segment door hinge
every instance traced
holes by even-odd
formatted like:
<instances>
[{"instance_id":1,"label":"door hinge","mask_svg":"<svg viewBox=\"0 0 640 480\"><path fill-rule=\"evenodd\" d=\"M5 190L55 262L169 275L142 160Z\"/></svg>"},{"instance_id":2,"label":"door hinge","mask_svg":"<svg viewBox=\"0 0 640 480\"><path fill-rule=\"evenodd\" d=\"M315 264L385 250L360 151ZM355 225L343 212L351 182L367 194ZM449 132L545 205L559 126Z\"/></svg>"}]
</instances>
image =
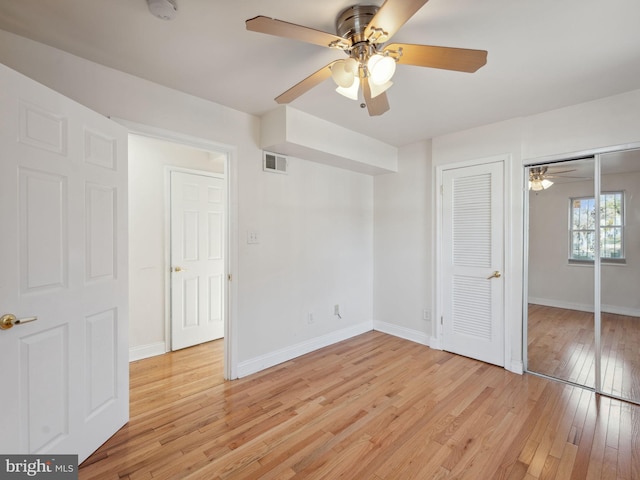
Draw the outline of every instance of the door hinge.
<instances>
[{"instance_id":1,"label":"door hinge","mask_svg":"<svg viewBox=\"0 0 640 480\"><path fill-rule=\"evenodd\" d=\"M232 281L232 276L229 272L228 277L228 281Z\"/></svg>"},{"instance_id":2,"label":"door hinge","mask_svg":"<svg viewBox=\"0 0 640 480\"><path fill-rule=\"evenodd\" d=\"M442 315L440 321L441 319L441 325L443 325L443 317Z\"/></svg>"}]
</instances>

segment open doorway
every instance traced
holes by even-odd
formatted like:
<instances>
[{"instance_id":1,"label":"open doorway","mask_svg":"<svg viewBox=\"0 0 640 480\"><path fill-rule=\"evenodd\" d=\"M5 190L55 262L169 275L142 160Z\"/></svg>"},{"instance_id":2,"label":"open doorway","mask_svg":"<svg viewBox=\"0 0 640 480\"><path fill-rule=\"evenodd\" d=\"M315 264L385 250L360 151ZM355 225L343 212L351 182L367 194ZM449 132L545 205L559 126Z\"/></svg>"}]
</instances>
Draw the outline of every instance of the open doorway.
<instances>
[{"instance_id":1,"label":"open doorway","mask_svg":"<svg viewBox=\"0 0 640 480\"><path fill-rule=\"evenodd\" d=\"M217 198L221 210L217 227L222 228L220 249L221 261L217 273L220 288L216 289L216 299L208 298L209 293L202 293L195 299L208 306L216 305L215 311L220 313L215 320L223 324L221 331L225 333L227 323L227 280L229 272L227 232L228 206L227 195L228 152L205 143L184 141L161 136L129 133L129 217L130 239L129 243L130 313L129 337L130 343L130 359L135 360L161 354L181 346L174 339L175 328L171 328L176 301L171 297L175 291L173 265L171 214L171 179L178 173L215 180L220 187ZM203 226L194 225L197 230ZM230 375L225 370L225 378Z\"/></svg>"}]
</instances>

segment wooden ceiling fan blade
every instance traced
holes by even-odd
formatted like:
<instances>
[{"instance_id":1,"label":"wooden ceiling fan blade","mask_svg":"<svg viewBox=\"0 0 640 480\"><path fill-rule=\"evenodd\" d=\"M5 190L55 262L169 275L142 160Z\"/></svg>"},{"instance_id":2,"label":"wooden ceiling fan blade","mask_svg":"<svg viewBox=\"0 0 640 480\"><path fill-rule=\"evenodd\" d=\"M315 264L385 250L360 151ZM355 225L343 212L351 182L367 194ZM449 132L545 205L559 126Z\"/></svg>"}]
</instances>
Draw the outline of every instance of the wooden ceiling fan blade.
<instances>
[{"instance_id":1,"label":"wooden ceiling fan blade","mask_svg":"<svg viewBox=\"0 0 640 480\"><path fill-rule=\"evenodd\" d=\"M478 50L435 46L408 44L395 43L385 46L384 51L396 52L401 50L402 54L397 63L426 67L473 73L486 64L487 55L487 51L483 50Z\"/></svg>"},{"instance_id":2,"label":"wooden ceiling fan blade","mask_svg":"<svg viewBox=\"0 0 640 480\"><path fill-rule=\"evenodd\" d=\"M336 62L334 61L304 79L274 99L278 104L284 104L289 103L305 93L314 87L318 85L331 76L331 66Z\"/></svg>"},{"instance_id":3,"label":"wooden ceiling fan blade","mask_svg":"<svg viewBox=\"0 0 640 480\"><path fill-rule=\"evenodd\" d=\"M371 96L371 91L368 80L367 78L362 78L361 81L364 98L367 108L368 112L370 116L377 116L381 115L390 109L390 108L386 92L381 93L373 98Z\"/></svg>"},{"instance_id":4,"label":"wooden ceiling fan blade","mask_svg":"<svg viewBox=\"0 0 640 480\"><path fill-rule=\"evenodd\" d=\"M245 21L247 30L292 39L325 47L331 47L343 49L347 49L352 45L347 39L325 32L283 21L263 16L258 16Z\"/></svg>"},{"instance_id":5,"label":"wooden ceiling fan blade","mask_svg":"<svg viewBox=\"0 0 640 480\"><path fill-rule=\"evenodd\" d=\"M365 38L371 39L371 43L383 43L389 40L418 10L427 3L428 0L386 0L365 29ZM376 38L376 30L381 30L386 34L382 37Z\"/></svg>"},{"instance_id":6,"label":"wooden ceiling fan blade","mask_svg":"<svg viewBox=\"0 0 640 480\"><path fill-rule=\"evenodd\" d=\"M551 175L545 175L544 178L552 178L571 179L590 179L594 177L577 176L557 175L549 174Z\"/></svg>"}]
</instances>

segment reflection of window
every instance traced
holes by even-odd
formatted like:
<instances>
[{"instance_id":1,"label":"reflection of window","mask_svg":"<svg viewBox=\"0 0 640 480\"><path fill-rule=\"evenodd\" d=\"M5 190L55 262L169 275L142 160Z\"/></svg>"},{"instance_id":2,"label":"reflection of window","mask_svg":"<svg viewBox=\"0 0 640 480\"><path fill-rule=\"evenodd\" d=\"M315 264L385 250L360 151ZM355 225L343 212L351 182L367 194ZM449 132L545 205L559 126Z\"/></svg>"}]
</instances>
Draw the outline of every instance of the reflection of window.
<instances>
[{"instance_id":1,"label":"reflection of window","mask_svg":"<svg viewBox=\"0 0 640 480\"><path fill-rule=\"evenodd\" d=\"M624 235L624 197L623 192L610 192L601 194L600 199L600 212L599 216L600 236L600 256L602 260L617 259L624 259L623 239ZM593 261L595 249L596 209L594 197L583 197L579 198L572 198L570 204L570 260Z\"/></svg>"}]
</instances>

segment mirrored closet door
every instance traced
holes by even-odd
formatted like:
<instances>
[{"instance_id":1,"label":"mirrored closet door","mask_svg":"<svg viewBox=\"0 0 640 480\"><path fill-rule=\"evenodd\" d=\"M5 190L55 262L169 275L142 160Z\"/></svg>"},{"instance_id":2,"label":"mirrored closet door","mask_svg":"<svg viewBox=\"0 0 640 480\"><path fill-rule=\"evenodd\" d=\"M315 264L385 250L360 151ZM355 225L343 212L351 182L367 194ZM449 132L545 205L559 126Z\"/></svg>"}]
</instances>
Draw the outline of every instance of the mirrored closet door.
<instances>
[{"instance_id":1,"label":"mirrored closet door","mask_svg":"<svg viewBox=\"0 0 640 480\"><path fill-rule=\"evenodd\" d=\"M526 324L527 370L590 388L611 396L640 403L640 201L640 149L603 154L592 157L529 167L527 289Z\"/></svg>"},{"instance_id":2,"label":"mirrored closet door","mask_svg":"<svg viewBox=\"0 0 640 480\"><path fill-rule=\"evenodd\" d=\"M528 350L527 370L595 389L594 332L594 269L593 262L584 261L594 247L594 218L593 207L595 162L594 157L553 164L529 167L529 186L528 323L527 332Z\"/></svg>"},{"instance_id":3,"label":"mirrored closet door","mask_svg":"<svg viewBox=\"0 0 640 480\"><path fill-rule=\"evenodd\" d=\"M606 394L640 403L640 149L600 155L601 224L600 241L601 262L600 275L601 349L601 391Z\"/></svg>"}]
</instances>

